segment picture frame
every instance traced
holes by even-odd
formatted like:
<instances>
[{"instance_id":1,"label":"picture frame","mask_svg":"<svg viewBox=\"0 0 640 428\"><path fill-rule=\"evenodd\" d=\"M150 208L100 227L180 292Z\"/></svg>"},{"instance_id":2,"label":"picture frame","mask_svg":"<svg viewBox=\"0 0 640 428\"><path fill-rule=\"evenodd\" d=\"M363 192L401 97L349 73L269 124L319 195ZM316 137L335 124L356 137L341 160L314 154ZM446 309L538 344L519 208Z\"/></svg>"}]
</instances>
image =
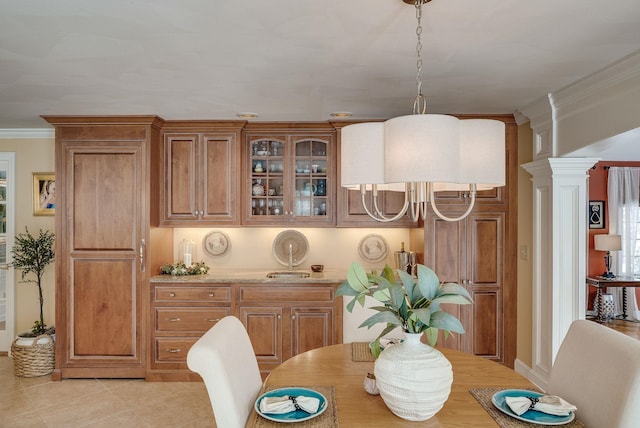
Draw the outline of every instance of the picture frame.
<instances>
[{"instance_id":1,"label":"picture frame","mask_svg":"<svg viewBox=\"0 0 640 428\"><path fill-rule=\"evenodd\" d=\"M593 201L589 201L588 217L588 221L589 229L603 229L606 227L605 218L606 213L605 208L605 201L599 200L595 200Z\"/></svg>"},{"instance_id":2,"label":"picture frame","mask_svg":"<svg viewBox=\"0 0 640 428\"><path fill-rule=\"evenodd\" d=\"M55 173L33 172L33 216L55 216Z\"/></svg>"}]
</instances>

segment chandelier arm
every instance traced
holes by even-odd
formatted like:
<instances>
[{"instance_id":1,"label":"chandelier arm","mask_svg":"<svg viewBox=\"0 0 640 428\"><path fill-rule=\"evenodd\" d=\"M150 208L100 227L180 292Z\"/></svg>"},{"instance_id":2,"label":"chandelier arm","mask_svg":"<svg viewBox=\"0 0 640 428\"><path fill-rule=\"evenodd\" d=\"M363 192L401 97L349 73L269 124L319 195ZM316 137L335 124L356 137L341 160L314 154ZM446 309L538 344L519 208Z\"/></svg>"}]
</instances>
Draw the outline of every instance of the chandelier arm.
<instances>
[{"instance_id":1,"label":"chandelier arm","mask_svg":"<svg viewBox=\"0 0 640 428\"><path fill-rule=\"evenodd\" d=\"M471 191L470 189L471 199L470 204L466 211L460 216L456 218L448 217L444 215L440 212L436 206L435 201L435 197L433 189L431 189L430 194L430 200L431 206L435 214L441 219L445 221L452 222L463 220L465 218L469 215L474 207L475 203L476 195L476 185L470 185Z\"/></svg>"},{"instance_id":2,"label":"chandelier arm","mask_svg":"<svg viewBox=\"0 0 640 428\"><path fill-rule=\"evenodd\" d=\"M363 208L369 217L374 220L380 222L390 222L395 221L401 218L406 212L408 207L408 203L405 196L405 203L402 210L398 214L393 217L387 217L382 214L379 210L377 204L377 195L373 196L373 201L374 209L377 215L373 214L367 205L366 200L366 189L365 185L361 185L361 200Z\"/></svg>"}]
</instances>

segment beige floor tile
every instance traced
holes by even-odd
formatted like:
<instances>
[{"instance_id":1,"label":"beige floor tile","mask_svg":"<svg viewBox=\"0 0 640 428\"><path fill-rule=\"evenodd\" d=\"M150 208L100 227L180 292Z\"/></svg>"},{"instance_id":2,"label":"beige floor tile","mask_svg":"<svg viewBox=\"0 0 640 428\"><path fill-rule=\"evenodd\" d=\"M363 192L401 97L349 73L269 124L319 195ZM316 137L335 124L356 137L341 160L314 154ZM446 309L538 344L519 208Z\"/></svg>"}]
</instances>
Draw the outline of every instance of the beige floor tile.
<instances>
[{"instance_id":1,"label":"beige floor tile","mask_svg":"<svg viewBox=\"0 0 640 428\"><path fill-rule=\"evenodd\" d=\"M139 428L147 426L134 414L136 413L132 410L129 410L122 413L115 415L107 417L103 419L92 422L85 426L88 428L112 428L116 427L121 428L127 428L132 427Z\"/></svg>"},{"instance_id":2,"label":"beige floor tile","mask_svg":"<svg viewBox=\"0 0 640 428\"><path fill-rule=\"evenodd\" d=\"M27 413L18 416L14 416L8 415L3 412L0 412L1 415L0 420L0 428L47 428L46 425L39 415L38 411L33 410Z\"/></svg>"},{"instance_id":3,"label":"beige floor tile","mask_svg":"<svg viewBox=\"0 0 640 428\"><path fill-rule=\"evenodd\" d=\"M24 391L29 395L31 402L40 409L48 409L62 406L66 403L78 400L92 394L107 390L94 379L66 379L61 381L52 381L27 388Z\"/></svg>"},{"instance_id":4,"label":"beige floor tile","mask_svg":"<svg viewBox=\"0 0 640 428\"><path fill-rule=\"evenodd\" d=\"M90 394L68 401L52 408L41 410L40 413L48 428L66 428L85 427L89 425L120 414L126 411L123 407L121 401L111 391L102 391Z\"/></svg>"},{"instance_id":5,"label":"beige floor tile","mask_svg":"<svg viewBox=\"0 0 640 428\"><path fill-rule=\"evenodd\" d=\"M0 391L0 414L4 420L4 418L10 418L35 411L36 409L31 402L27 394L21 389L6 389L4 384L2 381Z\"/></svg>"}]
</instances>

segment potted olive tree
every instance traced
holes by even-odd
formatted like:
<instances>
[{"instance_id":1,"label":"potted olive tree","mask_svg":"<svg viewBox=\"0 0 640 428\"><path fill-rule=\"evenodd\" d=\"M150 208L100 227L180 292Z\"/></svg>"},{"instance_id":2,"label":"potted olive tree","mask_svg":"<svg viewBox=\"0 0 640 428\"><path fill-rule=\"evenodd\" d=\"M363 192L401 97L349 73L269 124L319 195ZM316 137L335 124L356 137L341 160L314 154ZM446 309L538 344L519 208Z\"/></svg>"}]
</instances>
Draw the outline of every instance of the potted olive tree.
<instances>
[{"instance_id":1,"label":"potted olive tree","mask_svg":"<svg viewBox=\"0 0 640 428\"><path fill-rule=\"evenodd\" d=\"M18 234L15 238L15 243L12 250L13 260L9 265L14 268L21 271L21 282L34 284L38 287L40 311L40 319L35 321L31 331L20 333L12 345L11 351L14 362L15 375L26 377L38 376L48 374L54 369L54 339L55 327L45 325L43 310L44 301L42 285L42 279L46 267L54 261L54 233L40 229L38 236L33 236L25 226L25 233Z\"/></svg>"}]
</instances>

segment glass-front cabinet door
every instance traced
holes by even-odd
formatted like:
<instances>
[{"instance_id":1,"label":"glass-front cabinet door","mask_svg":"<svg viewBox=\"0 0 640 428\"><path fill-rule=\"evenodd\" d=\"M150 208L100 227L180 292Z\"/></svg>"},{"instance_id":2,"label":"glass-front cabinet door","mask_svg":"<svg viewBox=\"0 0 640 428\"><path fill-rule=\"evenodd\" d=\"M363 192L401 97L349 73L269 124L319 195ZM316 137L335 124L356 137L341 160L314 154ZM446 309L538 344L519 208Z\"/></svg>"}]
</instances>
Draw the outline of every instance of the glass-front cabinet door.
<instances>
[{"instance_id":1,"label":"glass-front cabinet door","mask_svg":"<svg viewBox=\"0 0 640 428\"><path fill-rule=\"evenodd\" d=\"M335 173L332 158L334 149L331 136L309 137L310 136L275 135L271 136L248 136L246 141L247 193L250 197L246 199L244 224L269 225L291 225L291 224L320 226L333 224L334 219L333 198L333 190Z\"/></svg>"},{"instance_id":2,"label":"glass-front cabinet door","mask_svg":"<svg viewBox=\"0 0 640 428\"><path fill-rule=\"evenodd\" d=\"M14 270L7 267L10 261L10 252L13 245L14 231L14 173L15 153L0 153L0 352L8 352L15 335L14 330Z\"/></svg>"}]
</instances>

